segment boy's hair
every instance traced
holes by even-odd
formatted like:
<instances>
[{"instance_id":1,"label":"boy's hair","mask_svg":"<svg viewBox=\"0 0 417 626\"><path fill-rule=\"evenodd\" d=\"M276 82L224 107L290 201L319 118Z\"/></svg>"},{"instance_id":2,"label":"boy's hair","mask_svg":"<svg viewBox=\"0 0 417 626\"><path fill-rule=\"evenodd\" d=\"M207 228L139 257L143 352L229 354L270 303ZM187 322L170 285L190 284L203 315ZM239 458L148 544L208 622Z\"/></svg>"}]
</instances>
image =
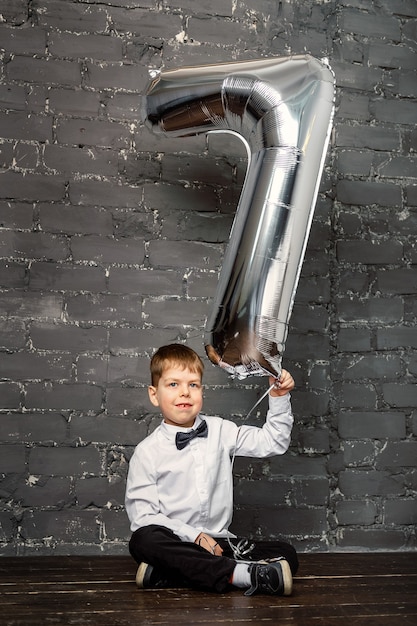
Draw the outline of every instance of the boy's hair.
<instances>
[{"instance_id":1,"label":"boy's hair","mask_svg":"<svg viewBox=\"0 0 417 626\"><path fill-rule=\"evenodd\" d=\"M188 368L189 370L197 373L201 378L203 377L204 365L201 359L197 353L186 345L180 344L171 344L160 347L151 358L150 366L152 386L157 386L164 370L170 366L178 366L184 369Z\"/></svg>"}]
</instances>

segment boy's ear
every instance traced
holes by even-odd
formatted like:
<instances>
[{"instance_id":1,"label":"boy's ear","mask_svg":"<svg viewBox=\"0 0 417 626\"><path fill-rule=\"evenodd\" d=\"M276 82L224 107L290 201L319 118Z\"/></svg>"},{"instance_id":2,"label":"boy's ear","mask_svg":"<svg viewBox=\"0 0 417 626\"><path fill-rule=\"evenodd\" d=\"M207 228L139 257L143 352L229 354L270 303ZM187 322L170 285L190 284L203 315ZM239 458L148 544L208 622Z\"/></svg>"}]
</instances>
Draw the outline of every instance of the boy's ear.
<instances>
[{"instance_id":1,"label":"boy's ear","mask_svg":"<svg viewBox=\"0 0 417 626\"><path fill-rule=\"evenodd\" d=\"M150 401L154 406L159 406L159 402L157 397L157 393L156 387L152 386L149 386L148 389L148 393Z\"/></svg>"}]
</instances>

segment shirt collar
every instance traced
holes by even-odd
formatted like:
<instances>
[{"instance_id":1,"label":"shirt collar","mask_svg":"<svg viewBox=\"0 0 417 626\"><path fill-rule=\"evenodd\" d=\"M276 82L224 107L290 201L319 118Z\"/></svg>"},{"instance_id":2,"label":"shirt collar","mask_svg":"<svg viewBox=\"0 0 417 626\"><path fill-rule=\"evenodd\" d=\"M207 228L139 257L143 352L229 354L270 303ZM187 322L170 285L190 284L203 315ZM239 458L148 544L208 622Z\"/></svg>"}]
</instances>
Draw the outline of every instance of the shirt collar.
<instances>
[{"instance_id":1,"label":"shirt collar","mask_svg":"<svg viewBox=\"0 0 417 626\"><path fill-rule=\"evenodd\" d=\"M194 425L190 428L179 427L166 423L163 419L160 425L160 432L166 439L170 440L175 441L175 437L177 432L188 432L198 427L201 422L202 422L203 418L198 414L195 419Z\"/></svg>"}]
</instances>

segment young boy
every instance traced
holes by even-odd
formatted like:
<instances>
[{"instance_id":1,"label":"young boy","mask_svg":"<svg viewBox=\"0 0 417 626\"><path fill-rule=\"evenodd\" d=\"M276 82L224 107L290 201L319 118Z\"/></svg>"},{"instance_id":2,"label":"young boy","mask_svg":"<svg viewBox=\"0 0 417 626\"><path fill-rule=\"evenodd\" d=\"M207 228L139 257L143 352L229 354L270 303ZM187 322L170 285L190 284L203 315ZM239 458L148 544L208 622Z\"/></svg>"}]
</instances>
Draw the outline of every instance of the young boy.
<instances>
[{"instance_id":1,"label":"young boy","mask_svg":"<svg viewBox=\"0 0 417 626\"><path fill-rule=\"evenodd\" d=\"M229 526L233 510L232 456L265 457L284 453L288 449L293 421L289 393L294 387L293 377L284 369L278 381L270 376L269 408L263 428L247 425L237 426L234 422L217 417L201 415L203 400L202 378L204 365L199 356L190 348L180 343L160 347L151 360L151 385L148 390L151 403L160 409L164 420L153 433L138 444L130 461L126 490L126 509L131 525L130 553L139 565L135 581L140 588L184 586L221 592L238 587L246 590L245 595L260 593L275 595L291 595L292 577L299 565L294 547L284 542L276 542L273 555L258 546L251 546L250 561L243 561L230 540Z\"/></svg>"}]
</instances>

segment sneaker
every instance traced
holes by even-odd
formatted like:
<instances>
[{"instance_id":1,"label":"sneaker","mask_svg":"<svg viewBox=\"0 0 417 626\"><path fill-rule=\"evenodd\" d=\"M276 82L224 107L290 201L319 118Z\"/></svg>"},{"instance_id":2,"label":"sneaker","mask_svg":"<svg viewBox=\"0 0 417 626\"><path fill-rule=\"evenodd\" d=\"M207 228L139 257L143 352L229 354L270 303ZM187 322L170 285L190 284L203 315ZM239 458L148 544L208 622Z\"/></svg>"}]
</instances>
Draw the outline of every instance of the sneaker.
<instances>
[{"instance_id":1,"label":"sneaker","mask_svg":"<svg viewBox=\"0 0 417 626\"><path fill-rule=\"evenodd\" d=\"M136 575L136 585L140 588L167 588L167 582L161 574L160 576L153 566L143 562L139 565Z\"/></svg>"},{"instance_id":2,"label":"sneaker","mask_svg":"<svg viewBox=\"0 0 417 626\"><path fill-rule=\"evenodd\" d=\"M290 567L288 563L285 559L271 559L261 562L257 562L250 565L249 569L251 580L251 587L243 595L250 596L256 593L269 594L267 595L289 596L292 592L292 575Z\"/></svg>"}]
</instances>

